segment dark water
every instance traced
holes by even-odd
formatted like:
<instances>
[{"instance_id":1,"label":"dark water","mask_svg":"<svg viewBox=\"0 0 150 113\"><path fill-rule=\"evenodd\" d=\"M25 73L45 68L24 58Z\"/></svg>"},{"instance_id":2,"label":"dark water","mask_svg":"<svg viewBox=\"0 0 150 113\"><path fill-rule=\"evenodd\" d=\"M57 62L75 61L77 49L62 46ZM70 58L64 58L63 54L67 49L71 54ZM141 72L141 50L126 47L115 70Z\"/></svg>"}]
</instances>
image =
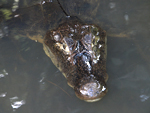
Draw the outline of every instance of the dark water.
<instances>
[{"instance_id":1,"label":"dark water","mask_svg":"<svg viewBox=\"0 0 150 113\"><path fill-rule=\"evenodd\" d=\"M65 0L61 1L62 5L69 15L73 15L77 16L82 20L88 22L92 22L101 26L106 30L108 34L124 32L130 35L129 37L116 37L108 36L108 45L107 70L109 77L107 84L109 90L106 96L100 101L93 103L88 103L78 99L75 95L73 89L68 86L64 77L52 63L50 59L45 54L43 50L42 44L36 42L24 36L24 34L18 35L20 32L16 30L17 26L21 29L26 29L31 28L30 22L33 26L35 19L34 21L27 21L26 26L15 23L10 23L13 25L7 26L8 25L2 21L0 27L0 92L0 113L71 113L84 113L82 112L91 113L93 112L98 113L114 113L118 112L125 113L149 113L150 111L149 104L150 106L150 39L150 0L128 0L124 1L114 0ZM19 7L27 9L30 13L29 6L31 9L33 5L36 5L39 0L37 1L24 0L25 3L19 2ZM56 23L63 15L63 14L58 7L51 7L51 9L55 9ZM51 23L52 26L48 27L40 27L36 24L39 27L33 27L30 32L41 30L43 34L45 29L49 29L52 28L54 23ZM7 3L4 2L0 3L0 8L12 9L9 7L14 5L14 1ZM53 82L65 90L70 96L69 96L58 87L50 82ZM10 33L10 28L17 31ZM37 16L36 20L43 17ZM26 5L22 4L26 3Z\"/></svg>"}]
</instances>

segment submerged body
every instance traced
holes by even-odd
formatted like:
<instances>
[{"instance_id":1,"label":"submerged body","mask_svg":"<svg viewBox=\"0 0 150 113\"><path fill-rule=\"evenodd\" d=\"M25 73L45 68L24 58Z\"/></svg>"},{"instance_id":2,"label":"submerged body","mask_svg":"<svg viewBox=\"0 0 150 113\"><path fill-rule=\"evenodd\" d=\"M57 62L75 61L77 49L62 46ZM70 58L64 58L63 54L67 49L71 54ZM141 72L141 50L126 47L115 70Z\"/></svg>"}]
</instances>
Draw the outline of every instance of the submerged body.
<instances>
[{"instance_id":1,"label":"submerged body","mask_svg":"<svg viewBox=\"0 0 150 113\"><path fill-rule=\"evenodd\" d=\"M106 83L108 76L106 72L106 67L107 45L107 41L106 32L96 25L85 24L81 22L76 19L69 19L68 21L60 25L57 29L48 31L45 36L43 46L44 44L44 49L46 53L51 59L52 61L55 65L63 74L67 80L68 85L72 87L75 91L76 96L79 98L88 102L92 102L100 100L107 92L107 88Z\"/></svg>"}]
</instances>

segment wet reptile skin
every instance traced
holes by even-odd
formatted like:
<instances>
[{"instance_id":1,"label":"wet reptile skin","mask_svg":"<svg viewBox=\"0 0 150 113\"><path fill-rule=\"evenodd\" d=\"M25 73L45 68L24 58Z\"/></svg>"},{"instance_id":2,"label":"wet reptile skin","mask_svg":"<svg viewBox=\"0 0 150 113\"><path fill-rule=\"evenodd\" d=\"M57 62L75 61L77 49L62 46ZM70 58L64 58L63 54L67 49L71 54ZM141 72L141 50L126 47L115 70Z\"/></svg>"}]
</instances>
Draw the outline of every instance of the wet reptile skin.
<instances>
[{"instance_id":1,"label":"wet reptile skin","mask_svg":"<svg viewBox=\"0 0 150 113\"><path fill-rule=\"evenodd\" d=\"M106 82L108 78L108 76L106 72L106 68L107 46L107 41L106 32L96 25L89 24L85 24L81 22L77 19L73 19L69 18L67 21L62 24L56 29L47 31L46 35L45 36L43 46L44 44L44 49L46 53L51 59L52 61L55 65L63 74L67 80L68 85L72 87L74 90L77 97L88 102L94 102L99 100L106 94L108 90L106 84Z\"/></svg>"}]
</instances>

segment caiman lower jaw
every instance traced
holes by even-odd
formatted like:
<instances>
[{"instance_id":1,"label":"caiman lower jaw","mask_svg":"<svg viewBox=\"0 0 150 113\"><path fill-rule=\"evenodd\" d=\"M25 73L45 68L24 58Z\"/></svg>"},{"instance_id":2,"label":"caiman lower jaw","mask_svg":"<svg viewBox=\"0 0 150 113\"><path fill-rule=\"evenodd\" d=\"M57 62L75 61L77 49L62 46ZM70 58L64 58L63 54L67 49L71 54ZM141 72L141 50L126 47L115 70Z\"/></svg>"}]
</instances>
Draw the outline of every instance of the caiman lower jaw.
<instances>
[{"instance_id":1,"label":"caiman lower jaw","mask_svg":"<svg viewBox=\"0 0 150 113\"><path fill-rule=\"evenodd\" d=\"M98 81L91 81L93 82L86 83L86 84L81 86L81 87L77 89L77 88L74 89L75 91L76 96L82 100L86 101L87 102L95 102L99 100L104 96L106 95L107 91L108 91L106 86L105 85L101 85Z\"/></svg>"},{"instance_id":2,"label":"caiman lower jaw","mask_svg":"<svg viewBox=\"0 0 150 113\"><path fill-rule=\"evenodd\" d=\"M96 98L98 99L89 100L85 100L83 101L90 102L96 102L102 99L100 98Z\"/></svg>"}]
</instances>

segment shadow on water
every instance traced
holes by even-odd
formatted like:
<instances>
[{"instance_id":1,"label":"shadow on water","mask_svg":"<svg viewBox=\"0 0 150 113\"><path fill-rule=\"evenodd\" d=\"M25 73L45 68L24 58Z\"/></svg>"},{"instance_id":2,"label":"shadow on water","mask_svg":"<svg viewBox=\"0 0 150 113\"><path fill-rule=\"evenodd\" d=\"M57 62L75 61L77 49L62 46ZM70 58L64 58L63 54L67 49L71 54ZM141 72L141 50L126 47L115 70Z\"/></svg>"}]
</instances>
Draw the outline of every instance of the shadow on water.
<instances>
[{"instance_id":1,"label":"shadow on water","mask_svg":"<svg viewBox=\"0 0 150 113\"><path fill-rule=\"evenodd\" d=\"M97 24L107 31L108 34L123 32L129 34L128 38L108 36L107 40L108 40L107 72L109 76L109 79L107 83L108 87L108 93L101 101L94 103L89 103L79 100L75 95L73 89L68 86L64 77L52 63L50 59L45 54L43 50L42 44L35 42L35 38L39 43L48 29L52 29L58 26L64 16L65 16L61 9L55 0L49 2L42 5L38 4L41 0L25 0L17 2L13 0L0 2L0 76L0 113L10 113L14 112L19 113L50 113L48 112L57 113L78 113L82 112L91 113L91 112L112 113L120 112L125 113L139 113L143 112L146 113L150 112L149 106L150 102L149 100L150 94L150 51L149 46L150 42L149 38L150 34L150 17L149 12L150 8L150 4L149 0L129 0L123 1L115 0L117 1L97 0L60 0L63 7L69 15L73 15L88 23ZM47 81L50 81L56 84L65 90L71 97L70 97L56 86ZM12 14L12 9L15 12Z\"/></svg>"}]
</instances>

